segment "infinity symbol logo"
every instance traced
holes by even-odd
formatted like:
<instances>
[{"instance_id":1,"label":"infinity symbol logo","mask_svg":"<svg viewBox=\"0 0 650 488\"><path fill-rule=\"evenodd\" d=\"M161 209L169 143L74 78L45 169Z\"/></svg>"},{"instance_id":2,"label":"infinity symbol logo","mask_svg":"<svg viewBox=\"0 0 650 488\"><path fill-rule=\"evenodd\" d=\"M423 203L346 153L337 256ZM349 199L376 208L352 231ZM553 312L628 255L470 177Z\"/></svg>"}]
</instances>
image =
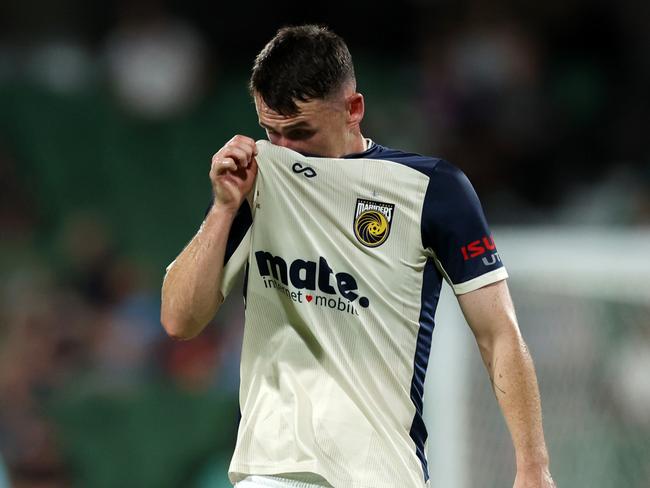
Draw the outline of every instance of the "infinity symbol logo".
<instances>
[{"instance_id":1,"label":"infinity symbol logo","mask_svg":"<svg viewBox=\"0 0 650 488\"><path fill-rule=\"evenodd\" d=\"M298 173L298 174L303 173L305 177L310 178L317 176L317 175L316 171L312 168L307 166L302 166L300 162L295 162L292 167L293 172Z\"/></svg>"}]
</instances>

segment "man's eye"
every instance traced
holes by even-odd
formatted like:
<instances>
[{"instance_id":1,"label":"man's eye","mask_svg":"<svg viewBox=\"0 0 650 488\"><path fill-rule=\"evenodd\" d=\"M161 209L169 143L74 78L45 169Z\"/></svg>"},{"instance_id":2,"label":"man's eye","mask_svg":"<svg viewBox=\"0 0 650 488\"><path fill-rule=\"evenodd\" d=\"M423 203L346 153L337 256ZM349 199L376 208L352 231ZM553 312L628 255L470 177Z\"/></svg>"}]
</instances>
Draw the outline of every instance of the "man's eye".
<instances>
[{"instance_id":1,"label":"man's eye","mask_svg":"<svg viewBox=\"0 0 650 488\"><path fill-rule=\"evenodd\" d=\"M309 138L314 135L314 131L310 130L301 129L297 129L288 133L287 136L289 139L296 140L304 140Z\"/></svg>"}]
</instances>

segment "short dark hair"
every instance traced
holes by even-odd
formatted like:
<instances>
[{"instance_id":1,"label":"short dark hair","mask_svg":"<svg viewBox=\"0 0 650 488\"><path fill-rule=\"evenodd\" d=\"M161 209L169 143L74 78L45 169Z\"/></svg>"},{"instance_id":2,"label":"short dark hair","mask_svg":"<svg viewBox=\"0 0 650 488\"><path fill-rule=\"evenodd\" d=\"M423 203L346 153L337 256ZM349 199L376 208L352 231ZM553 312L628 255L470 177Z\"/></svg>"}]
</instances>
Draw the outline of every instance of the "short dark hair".
<instances>
[{"instance_id":1,"label":"short dark hair","mask_svg":"<svg viewBox=\"0 0 650 488\"><path fill-rule=\"evenodd\" d=\"M281 28L256 57L252 71L249 87L252 95L257 92L271 109L283 115L294 115L299 111L295 101L307 101L313 99L322 99L332 94L346 82L355 78L354 69L351 56L347 46L342 38L323 26L309 24Z\"/></svg>"}]
</instances>

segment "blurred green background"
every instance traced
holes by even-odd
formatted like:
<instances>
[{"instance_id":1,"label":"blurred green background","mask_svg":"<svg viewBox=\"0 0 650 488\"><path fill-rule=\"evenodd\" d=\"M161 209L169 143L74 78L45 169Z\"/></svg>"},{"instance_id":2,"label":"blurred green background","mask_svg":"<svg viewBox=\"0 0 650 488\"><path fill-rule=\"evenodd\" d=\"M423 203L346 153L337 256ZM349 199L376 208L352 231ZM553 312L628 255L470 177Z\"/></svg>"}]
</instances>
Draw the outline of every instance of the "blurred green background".
<instances>
[{"instance_id":1,"label":"blurred green background","mask_svg":"<svg viewBox=\"0 0 650 488\"><path fill-rule=\"evenodd\" d=\"M168 340L159 323L159 291L164 271L199 226L211 197L208 176L211 156L236 132L263 139L246 86L253 57L280 26L307 21L325 23L347 40L356 65L359 90L367 99L363 134L382 144L446 158L465 171L476 187L492 225L525 228L548 225L597 227L606 233L646 229L650 223L650 151L647 138L650 76L650 38L646 24L648 6L630 2L551 1L540 4L500 1L409 1L383 8L369 1L313 5L295 2L225 4L152 0L142 2L59 0L46 3L28 0L0 4L0 467L0 487L178 487L229 486L225 473L236 435L238 373L243 317L240 295L234 292L205 333L184 344ZM650 456L648 418L641 415L633 442L613 441L617 434L598 442L625 446L610 456L632 459L626 469L634 471L625 487L649 487L650 477L641 460ZM649 320L635 319L630 343L647 340ZM559 472L569 473L572 460L559 458ZM591 333L608 338L607 328Z\"/></svg>"}]
</instances>

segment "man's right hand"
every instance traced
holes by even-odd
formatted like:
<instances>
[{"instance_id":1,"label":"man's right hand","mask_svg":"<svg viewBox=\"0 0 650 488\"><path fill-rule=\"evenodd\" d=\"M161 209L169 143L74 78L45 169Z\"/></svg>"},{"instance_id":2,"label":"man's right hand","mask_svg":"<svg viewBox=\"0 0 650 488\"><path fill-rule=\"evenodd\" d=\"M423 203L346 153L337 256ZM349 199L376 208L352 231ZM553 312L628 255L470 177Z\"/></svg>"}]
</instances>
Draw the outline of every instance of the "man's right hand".
<instances>
[{"instance_id":1,"label":"man's right hand","mask_svg":"<svg viewBox=\"0 0 650 488\"><path fill-rule=\"evenodd\" d=\"M246 197L252 189L257 172L257 163L254 156L258 153L256 143L252 138L241 135L236 135L221 148L212 158L210 175L216 204L236 212Z\"/></svg>"}]
</instances>

